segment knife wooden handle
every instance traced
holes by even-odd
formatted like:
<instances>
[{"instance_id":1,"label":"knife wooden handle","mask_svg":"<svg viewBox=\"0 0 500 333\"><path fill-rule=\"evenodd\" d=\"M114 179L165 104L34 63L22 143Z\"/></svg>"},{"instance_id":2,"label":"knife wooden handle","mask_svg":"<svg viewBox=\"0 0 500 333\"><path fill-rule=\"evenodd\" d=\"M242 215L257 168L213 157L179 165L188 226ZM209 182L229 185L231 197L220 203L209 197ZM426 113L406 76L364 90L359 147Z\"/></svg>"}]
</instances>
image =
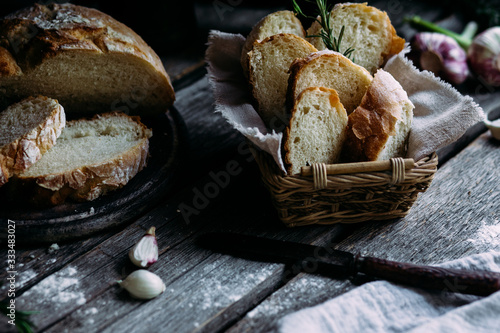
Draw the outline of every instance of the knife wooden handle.
<instances>
[{"instance_id":1,"label":"knife wooden handle","mask_svg":"<svg viewBox=\"0 0 500 333\"><path fill-rule=\"evenodd\" d=\"M370 257L364 257L358 256L355 260L355 268L358 272L390 281L422 288L476 295L482 296L486 296L500 290L500 273L485 271L470 271L412 264L392 261Z\"/></svg>"}]
</instances>

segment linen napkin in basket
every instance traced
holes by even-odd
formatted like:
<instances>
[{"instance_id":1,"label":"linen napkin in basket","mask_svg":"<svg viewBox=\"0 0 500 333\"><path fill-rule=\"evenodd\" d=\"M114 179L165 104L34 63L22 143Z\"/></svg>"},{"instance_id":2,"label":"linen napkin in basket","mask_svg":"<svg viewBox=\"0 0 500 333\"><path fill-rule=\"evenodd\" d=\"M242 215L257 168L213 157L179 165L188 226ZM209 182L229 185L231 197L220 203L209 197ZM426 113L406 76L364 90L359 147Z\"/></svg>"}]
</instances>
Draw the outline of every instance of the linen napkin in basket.
<instances>
[{"instance_id":1,"label":"linen napkin in basket","mask_svg":"<svg viewBox=\"0 0 500 333\"><path fill-rule=\"evenodd\" d=\"M460 138L468 128L484 119L484 113L471 97L462 95L449 84L435 77L431 72L417 70L404 56L410 49L406 48L401 53L390 59L384 69L393 75L406 91L410 99L415 106L414 113L414 118L410 135L407 157L411 157L416 161ZM215 101L215 110L223 115L230 124L258 147L271 154L274 159L285 173L285 170L281 155L281 148L282 133L268 132L263 122L252 105L249 86L243 74L240 62L241 50L245 40L243 36L238 34L231 34L218 31L210 31L206 55L209 81L213 89Z\"/></svg>"},{"instance_id":2,"label":"linen napkin in basket","mask_svg":"<svg viewBox=\"0 0 500 333\"><path fill-rule=\"evenodd\" d=\"M365 284L356 288L345 294L317 306L298 311L282 318L278 323L277 331L281 333L301 333L305 332L326 333L340 332L345 333L357 332L370 333L382 332L386 333L397 332L425 333L432 332L464 332L483 333L500 332L500 291L486 297L482 297L445 292L434 292L406 287L385 281L378 281ZM490 252L475 255L438 265L442 267L500 272L500 252Z\"/></svg>"}]
</instances>

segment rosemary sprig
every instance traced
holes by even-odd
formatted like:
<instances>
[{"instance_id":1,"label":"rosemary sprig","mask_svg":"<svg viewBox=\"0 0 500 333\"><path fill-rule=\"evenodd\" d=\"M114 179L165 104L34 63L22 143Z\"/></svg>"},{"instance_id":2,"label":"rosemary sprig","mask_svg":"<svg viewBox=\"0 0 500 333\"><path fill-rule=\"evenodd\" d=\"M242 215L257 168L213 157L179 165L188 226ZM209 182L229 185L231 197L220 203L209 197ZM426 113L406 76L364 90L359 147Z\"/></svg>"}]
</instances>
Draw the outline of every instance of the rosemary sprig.
<instances>
[{"instance_id":1,"label":"rosemary sprig","mask_svg":"<svg viewBox=\"0 0 500 333\"><path fill-rule=\"evenodd\" d=\"M19 333L33 333L33 323L30 321L29 316L40 312L36 311L24 311L16 310L15 325ZM2 301L0 304L0 313L6 316L9 313L8 306L9 305L7 301Z\"/></svg>"},{"instance_id":2,"label":"rosemary sprig","mask_svg":"<svg viewBox=\"0 0 500 333\"><path fill-rule=\"evenodd\" d=\"M322 28L319 35L309 35L306 37L314 37L321 38L326 47L331 50L341 53L346 57L351 58L355 50L351 47L348 47L343 53L341 50L341 44L345 29L343 25L339 34L338 38L333 35L333 31L332 26L330 23L331 18L330 13L332 9L333 5L327 6L327 0L304 0L311 3L316 3L319 12L318 15L321 18L305 15L296 1L297 0L292 0L294 10L297 14L309 19L312 19L319 23ZM350 60L354 61L354 57Z\"/></svg>"}]
</instances>

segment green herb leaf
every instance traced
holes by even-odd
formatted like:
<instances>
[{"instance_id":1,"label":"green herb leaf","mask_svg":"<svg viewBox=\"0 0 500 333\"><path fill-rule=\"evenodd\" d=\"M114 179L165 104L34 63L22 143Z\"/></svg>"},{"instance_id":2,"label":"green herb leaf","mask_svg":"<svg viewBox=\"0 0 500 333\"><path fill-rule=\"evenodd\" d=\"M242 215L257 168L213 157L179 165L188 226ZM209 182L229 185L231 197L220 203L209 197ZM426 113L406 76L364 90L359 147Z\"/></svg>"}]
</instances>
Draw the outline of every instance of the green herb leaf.
<instances>
[{"instance_id":1,"label":"green herb leaf","mask_svg":"<svg viewBox=\"0 0 500 333\"><path fill-rule=\"evenodd\" d=\"M24 311L16 310L16 315L15 322L18 332L23 333L32 333L34 324L30 321L29 317L30 315L38 313L38 311ZM1 302L0 303L0 312L4 315L6 316L9 312L8 308L8 303L7 301L3 301Z\"/></svg>"}]
</instances>

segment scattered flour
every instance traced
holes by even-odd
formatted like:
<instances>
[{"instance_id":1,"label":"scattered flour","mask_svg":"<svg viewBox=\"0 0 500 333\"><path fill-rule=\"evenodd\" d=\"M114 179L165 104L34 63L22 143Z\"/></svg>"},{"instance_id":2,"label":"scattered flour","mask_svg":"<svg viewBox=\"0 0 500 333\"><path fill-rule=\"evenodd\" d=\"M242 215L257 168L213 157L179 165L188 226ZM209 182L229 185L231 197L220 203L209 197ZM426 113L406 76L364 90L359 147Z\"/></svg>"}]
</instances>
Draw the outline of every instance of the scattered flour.
<instances>
[{"instance_id":1,"label":"scattered flour","mask_svg":"<svg viewBox=\"0 0 500 333\"><path fill-rule=\"evenodd\" d=\"M18 274L17 281L17 286L18 288L22 288L25 284L35 277L36 277L37 273L32 269L28 269L28 270L19 272Z\"/></svg>"},{"instance_id":2,"label":"scattered flour","mask_svg":"<svg viewBox=\"0 0 500 333\"><path fill-rule=\"evenodd\" d=\"M277 317L297 310L296 305L303 302L297 302L298 299L306 300L307 299L313 299L312 295L321 295L324 291L332 288L327 285L333 284L330 278L317 275L306 275L301 278L294 280L285 285L283 289L269 297L256 307L247 313L246 317L250 319L263 318L270 318Z\"/></svg>"},{"instance_id":3,"label":"scattered flour","mask_svg":"<svg viewBox=\"0 0 500 333\"><path fill-rule=\"evenodd\" d=\"M78 305L83 305L86 301L84 294L79 289L80 280L76 276L78 271L73 267L68 267L46 278L23 294L20 299L21 303L25 300L32 304L33 301L43 303L46 308L48 302L52 309L58 309L66 307L71 303Z\"/></svg>"},{"instance_id":4,"label":"scattered flour","mask_svg":"<svg viewBox=\"0 0 500 333\"><path fill-rule=\"evenodd\" d=\"M487 245L490 247L500 249L500 220L495 220L493 224L489 225L485 224L483 220L481 225L477 231L474 239L470 239L466 240L477 246L482 246Z\"/></svg>"},{"instance_id":5,"label":"scattered flour","mask_svg":"<svg viewBox=\"0 0 500 333\"><path fill-rule=\"evenodd\" d=\"M92 307L87 309L84 311L85 324L88 325L93 325L95 322L94 318L92 316L98 313L98 309L96 307Z\"/></svg>"},{"instance_id":6,"label":"scattered flour","mask_svg":"<svg viewBox=\"0 0 500 333\"><path fill-rule=\"evenodd\" d=\"M98 312L97 308L93 307L90 308L85 311L86 314L97 314Z\"/></svg>"},{"instance_id":7,"label":"scattered flour","mask_svg":"<svg viewBox=\"0 0 500 333\"><path fill-rule=\"evenodd\" d=\"M60 248L58 244L56 243L52 244L48 249L47 251L50 255L51 254L59 250Z\"/></svg>"},{"instance_id":8,"label":"scattered flour","mask_svg":"<svg viewBox=\"0 0 500 333\"><path fill-rule=\"evenodd\" d=\"M222 308L240 300L245 295L249 293L255 286L263 281L271 275L275 269L274 265L263 264L259 270L256 270L246 275L244 281L240 281L236 284L229 280L221 280L219 276L211 278L209 275L202 278L203 290L200 290L200 301L195 303L195 307L201 307L202 310ZM240 272L243 274L246 272Z\"/></svg>"},{"instance_id":9,"label":"scattered flour","mask_svg":"<svg viewBox=\"0 0 500 333\"><path fill-rule=\"evenodd\" d=\"M27 269L29 270L21 271L17 271L16 278L16 288L19 289L23 287L28 282L32 279L36 277L37 273L32 269ZM3 283L5 284L0 285L0 291L3 291L8 289L9 288L9 284L7 283ZM7 266L7 271L9 270Z\"/></svg>"}]
</instances>

